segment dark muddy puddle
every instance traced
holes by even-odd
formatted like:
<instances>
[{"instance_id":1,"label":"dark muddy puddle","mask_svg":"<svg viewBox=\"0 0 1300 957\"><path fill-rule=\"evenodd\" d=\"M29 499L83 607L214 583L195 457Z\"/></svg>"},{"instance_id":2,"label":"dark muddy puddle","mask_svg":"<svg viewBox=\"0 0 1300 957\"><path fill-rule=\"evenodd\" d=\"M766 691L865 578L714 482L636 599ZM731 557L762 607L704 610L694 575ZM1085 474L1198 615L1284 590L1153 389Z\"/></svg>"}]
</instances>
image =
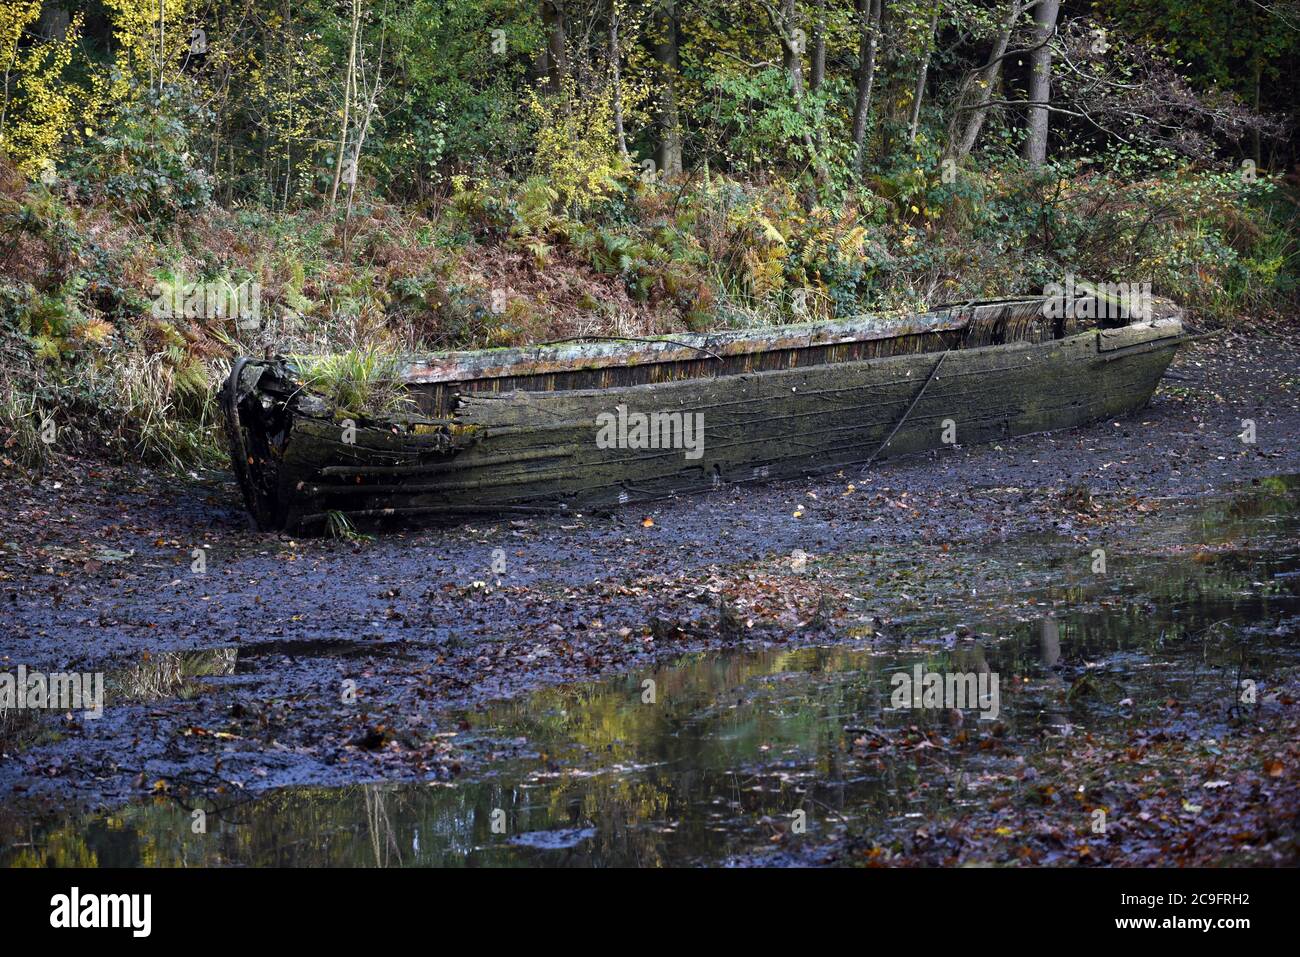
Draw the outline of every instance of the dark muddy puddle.
<instances>
[{"instance_id":1,"label":"dark muddy puddle","mask_svg":"<svg viewBox=\"0 0 1300 957\"><path fill-rule=\"evenodd\" d=\"M832 645L715 651L683 657L659 669L585 685L552 687L463 716L456 741L470 770L454 782L287 789L186 806L166 797L100 814L35 824L7 813L0 823L5 865L294 865L298 866L657 865L724 862L815 863L840 833L887 834L978 799L972 784L982 773L1090 731L1177 722L1207 746L1260 703L1240 702L1242 681L1256 682L1259 702L1300 666L1300 482L1275 478L1234 496L1149 516L1136 536L1111 544L1048 538L1010 542L902 585L896 574L917 556L828 556L817 571L844 584L856 624ZM927 673L998 676L997 698L964 702L967 707L895 707L895 675L914 675L918 665ZM975 741L996 739L1005 747L942 752L926 760L871 758L862 748L874 735L924 734L927 728L964 729ZM871 615L871 595L908 589L905 612L882 623ZM240 672L233 660L188 668L181 685ZM266 647L264 654L348 653L329 647ZM1106 548L1106 573L1093 572L1095 547Z\"/></svg>"}]
</instances>

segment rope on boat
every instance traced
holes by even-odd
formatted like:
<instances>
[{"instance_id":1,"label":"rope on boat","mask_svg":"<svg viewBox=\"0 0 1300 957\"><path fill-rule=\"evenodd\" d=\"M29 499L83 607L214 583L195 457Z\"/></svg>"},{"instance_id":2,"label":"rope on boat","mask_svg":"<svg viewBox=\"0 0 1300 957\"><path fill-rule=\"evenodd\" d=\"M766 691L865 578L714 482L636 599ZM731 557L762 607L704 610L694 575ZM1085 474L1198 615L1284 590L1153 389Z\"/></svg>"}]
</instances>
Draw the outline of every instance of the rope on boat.
<instances>
[{"instance_id":1,"label":"rope on boat","mask_svg":"<svg viewBox=\"0 0 1300 957\"><path fill-rule=\"evenodd\" d=\"M941 354L939 359L926 381L911 404L882 443L863 465L860 474L864 474L883 450L887 447L920 401L929 385L934 379L952 347Z\"/></svg>"},{"instance_id":2,"label":"rope on boat","mask_svg":"<svg viewBox=\"0 0 1300 957\"><path fill-rule=\"evenodd\" d=\"M932 381L936 378L937 374L948 354L955 348L963 347L969 338L972 329L969 318L960 341L951 345L943 352L929 376L912 402L886 438L865 463L860 471L860 475L865 474L875 460L890 443L919 403ZM975 302L970 300L960 308L967 308Z\"/></svg>"}]
</instances>

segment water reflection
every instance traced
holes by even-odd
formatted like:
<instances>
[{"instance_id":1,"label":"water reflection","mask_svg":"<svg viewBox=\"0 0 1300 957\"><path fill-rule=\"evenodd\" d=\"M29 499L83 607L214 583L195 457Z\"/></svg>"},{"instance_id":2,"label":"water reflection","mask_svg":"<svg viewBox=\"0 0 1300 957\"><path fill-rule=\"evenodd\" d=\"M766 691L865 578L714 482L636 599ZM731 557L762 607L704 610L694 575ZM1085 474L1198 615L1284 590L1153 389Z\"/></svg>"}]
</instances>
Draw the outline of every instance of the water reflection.
<instances>
[{"instance_id":1,"label":"water reflection","mask_svg":"<svg viewBox=\"0 0 1300 957\"><path fill-rule=\"evenodd\" d=\"M1040 627L1040 655L1042 664L1047 668L1051 668L1057 664L1061 657L1059 626L1054 616L1050 615L1043 618Z\"/></svg>"},{"instance_id":2,"label":"water reflection","mask_svg":"<svg viewBox=\"0 0 1300 957\"><path fill-rule=\"evenodd\" d=\"M177 697L186 697L196 693L200 686L197 678L235 674L238 652L234 647L205 651L162 652L150 655L126 669L109 674L106 678L106 690L110 702L117 698L138 701L154 701Z\"/></svg>"}]
</instances>

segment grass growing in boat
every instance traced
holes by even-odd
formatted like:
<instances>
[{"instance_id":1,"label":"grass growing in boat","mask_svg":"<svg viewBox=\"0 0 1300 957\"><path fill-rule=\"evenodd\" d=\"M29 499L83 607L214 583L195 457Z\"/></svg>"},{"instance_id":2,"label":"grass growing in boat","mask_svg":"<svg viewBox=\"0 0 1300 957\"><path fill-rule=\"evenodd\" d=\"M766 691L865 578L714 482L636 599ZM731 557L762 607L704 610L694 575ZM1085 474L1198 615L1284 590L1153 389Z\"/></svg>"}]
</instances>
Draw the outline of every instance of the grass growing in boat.
<instances>
[{"instance_id":1,"label":"grass growing in boat","mask_svg":"<svg viewBox=\"0 0 1300 957\"><path fill-rule=\"evenodd\" d=\"M293 355L291 359L306 388L327 397L342 412L373 415L406 411L413 405L402 384L396 359L371 350L353 350L323 356Z\"/></svg>"},{"instance_id":2,"label":"grass growing in boat","mask_svg":"<svg viewBox=\"0 0 1300 957\"><path fill-rule=\"evenodd\" d=\"M326 529L329 537L346 542L358 543L370 541L374 537L359 532L344 512L336 510L331 510L326 513Z\"/></svg>"}]
</instances>

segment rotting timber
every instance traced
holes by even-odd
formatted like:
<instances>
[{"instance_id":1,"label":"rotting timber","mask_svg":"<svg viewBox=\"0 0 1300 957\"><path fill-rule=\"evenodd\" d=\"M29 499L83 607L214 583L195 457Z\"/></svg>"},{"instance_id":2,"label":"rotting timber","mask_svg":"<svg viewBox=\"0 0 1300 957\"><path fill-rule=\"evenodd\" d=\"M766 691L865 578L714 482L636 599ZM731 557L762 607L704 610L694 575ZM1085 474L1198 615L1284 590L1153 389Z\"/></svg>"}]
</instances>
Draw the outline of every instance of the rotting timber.
<instances>
[{"instance_id":1,"label":"rotting timber","mask_svg":"<svg viewBox=\"0 0 1300 957\"><path fill-rule=\"evenodd\" d=\"M238 359L221 394L233 467L257 526L306 534L322 531L334 512L358 524L417 523L468 514L610 508L735 483L807 476L886 456L937 448L953 428L962 445L1074 426L1131 413L1145 405L1185 335L1177 307L1158 299L1148 318L1130 323L1047 317L1042 297L959 304L896 320L862 318L749 330L440 354L402 360L398 367L411 412L370 418L346 413L307 389L290 359ZM688 458L680 447L601 447L597 441L599 417L619 407L649 416L662 412L703 416L702 455ZM1098 315L1104 308L1079 309L1082 298L1067 305L1066 315Z\"/></svg>"}]
</instances>

